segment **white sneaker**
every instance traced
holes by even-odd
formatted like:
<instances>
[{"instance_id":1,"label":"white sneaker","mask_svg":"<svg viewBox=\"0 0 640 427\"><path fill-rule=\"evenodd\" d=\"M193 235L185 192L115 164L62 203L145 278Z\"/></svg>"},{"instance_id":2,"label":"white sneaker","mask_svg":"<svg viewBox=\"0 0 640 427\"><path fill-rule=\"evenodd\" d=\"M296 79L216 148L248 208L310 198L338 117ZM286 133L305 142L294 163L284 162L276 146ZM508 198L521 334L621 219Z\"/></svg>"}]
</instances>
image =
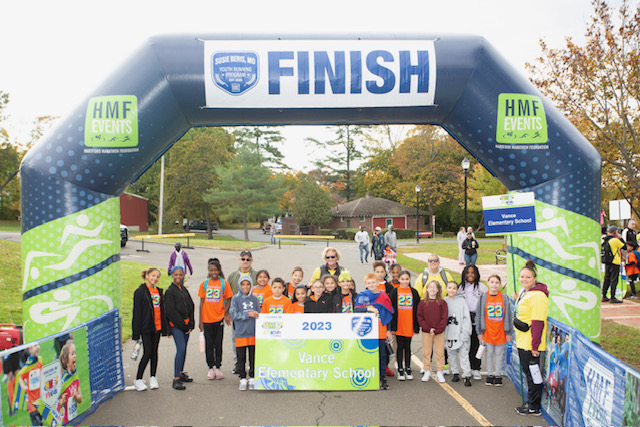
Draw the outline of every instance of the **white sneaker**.
<instances>
[{"instance_id":1,"label":"white sneaker","mask_svg":"<svg viewBox=\"0 0 640 427\"><path fill-rule=\"evenodd\" d=\"M248 386L249 390L254 390L255 386L254 378L249 378L248 382Z\"/></svg>"},{"instance_id":2,"label":"white sneaker","mask_svg":"<svg viewBox=\"0 0 640 427\"><path fill-rule=\"evenodd\" d=\"M405 381L405 376L404 372L399 370L397 376L397 380L401 381Z\"/></svg>"},{"instance_id":3,"label":"white sneaker","mask_svg":"<svg viewBox=\"0 0 640 427\"><path fill-rule=\"evenodd\" d=\"M240 390L247 390L248 386L248 382L246 378L242 378L241 380L240 378L239 389Z\"/></svg>"},{"instance_id":4,"label":"white sneaker","mask_svg":"<svg viewBox=\"0 0 640 427\"><path fill-rule=\"evenodd\" d=\"M156 377L155 376L151 376L149 380L149 389L153 390L154 389L158 389L159 387L159 385Z\"/></svg>"},{"instance_id":5,"label":"white sneaker","mask_svg":"<svg viewBox=\"0 0 640 427\"><path fill-rule=\"evenodd\" d=\"M437 379L439 383L444 383L446 382L444 377L443 372L439 371L438 371L436 375L437 375Z\"/></svg>"},{"instance_id":6,"label":"white sneaker","mask_svg":"<svg viewBox=\"0 0 640 427\"><path fill-rule=\"evenodd\" d=\"M423 382L428 382L430 380L431 376L431 372L429 371L425 371L423 376L421 380Z\"/></svg>"},{"instance_id":7,"label":"white sneaker","mask_svg":"<svg viewBox=\"0 0 640 427\"><path fill-rule=\"evenodd\" d=\"M444 368L442 372L444 376L445 375L449 375L450 374L450 370L448 368Z\"/></svg>"},{"instance_id":8,"label":"white sneaker","mask_svg":"<svg viewBox=\"0 0 640 427\"><path fill-rule=\"evenodd\" d=\"M473 379L476 380L480 380L483 378L478 370L473 370Z\"/></svg>"},{"instance_id":9,"label":"white sneaker","mask_svg":"<svg viewBox=\"0 0 640 427\"><path fill-rule=\"evenodd\" d=\"M134 386L137 391L143 391L147 390L147 386L143 379L139 379L135 381Z\"/></svg>"}]
</instances>

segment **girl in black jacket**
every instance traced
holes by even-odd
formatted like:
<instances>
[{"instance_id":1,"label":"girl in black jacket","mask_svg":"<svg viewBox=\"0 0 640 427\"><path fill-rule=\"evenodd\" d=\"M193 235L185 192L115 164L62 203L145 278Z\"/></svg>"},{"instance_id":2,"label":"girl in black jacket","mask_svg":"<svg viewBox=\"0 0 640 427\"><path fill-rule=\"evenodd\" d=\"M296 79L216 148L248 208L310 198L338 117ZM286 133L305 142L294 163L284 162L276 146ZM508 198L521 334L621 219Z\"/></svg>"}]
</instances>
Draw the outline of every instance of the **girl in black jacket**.
<instances>
[{"instance_id":1,"label":"girl in black jacket","mask_svg":"<svg viewBox=\"0 0 640 427\"><path fill-rule=\"evenodd\" d=\"M167 290L165 294L165 309L167 321L176 346L176 354L174 364L174 377L172 387L177 390L185 390L184 383L194 381L184 370L184 366L186 358L187 344L190 336L190 332L194 329L194 304L189 292L184 286L184 271L182 266L174 266L171 271L172 283Z\"/></svg>"},{"instance_id":2,"label":"girl in black jacket","mask_svg":"<svg viewBox=\"0 0 640 427\"><path fill-rule=\"evenodd\" d=\"M311 295L305 300L304 307L304 313L332 313L333 311L332 299L330 295L324 292L324 286L320 280L317 280L312 283L311 290Z\"/></svg>"},{"instance_id":3,"label":"girl in black jacket","mask_svg":"<svg viewBox=\"0 0 640 427\"><path fill-rule=\"evenodd\" d=\"M132 338L137 341L141 338L144 350L138 368L135 384L136 390L141 391L147 390L147 386L142 378L147 365L151 361L149 388L155 389L159 388L156 375L158 360L158 346L161 334L167 336L167 328L164 310L163 290L156 286L162 273L156 268L152 267L147 270L143 270L141 276L146 281L134 292L132 324Z\"/></svg>"}]
</instances>

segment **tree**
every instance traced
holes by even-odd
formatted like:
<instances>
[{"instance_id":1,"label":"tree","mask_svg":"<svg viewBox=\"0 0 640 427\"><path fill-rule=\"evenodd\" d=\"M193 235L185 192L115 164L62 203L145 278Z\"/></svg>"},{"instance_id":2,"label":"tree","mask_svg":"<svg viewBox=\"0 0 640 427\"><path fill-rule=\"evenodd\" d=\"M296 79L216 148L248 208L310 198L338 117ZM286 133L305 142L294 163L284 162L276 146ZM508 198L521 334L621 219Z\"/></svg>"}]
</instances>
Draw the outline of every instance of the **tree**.
<instances>
[{"instance_id":1,"label":"tree","mask_svg":"<svg viewBox=\"0 0 640 427\"><path fill-rule=\"evenodd\" d=\"M354 171L354 161L364 158L362 151L358 146L360 141L363 137L365 126L342 125L328 128L335 130L335 139L323 142L313 138L307 138L305 141L313 144L324 152L324 157L313 163L319 168L323 168L327 167L333 171L333 180L338 191L342 195L348 200L353 199Z\"/></svg>"},{"instance_id":2,"label":"tree","mask_svg":"<svg viewBox=\"0 0 640 427\"><path fill-rule=\"evenodd\" d=\"M263 158L257 153L242 149L228 164L216 167L215 170L219 180L219 188L209 188L203 197L205 202L214 205L215 209L233 219L241 219L243 223L245 241L249 241L247 225L248 220L271 216L279 212L279 200L285 190L283 186L284 178L280 175L274 176L271 170L263 165Z\"/></svg>"},{"instance_id":3,"label":"tree","mask_svg":"<svg viewBox=\"0 0 640 427\"><path fill-rule=\"evenodd\" d=\"M307 175L300 176L300 181L293 193L294 197L292 204L292 211L298 223L302 226L321 226L330 222L333 217L331 210L335 205L335 201L331 197L327 191Z\"/></svg>"},{"instance_id":4,"label":"tree","mask_svg":"<svg viewBox=\"0 0 640 427\"><path fill-rule=\"evenodd\" d=\"M285 139L281 134L277 126L268 126L262 127L255 126L251 127L246 127L238 128L234 133L237 148L244 147L262 156L267 166L278 168L287 168L283 161L284 156L281 152L277 145L281 144Z\"/></svg>"},{"instance_id":5,"label":"tree","mask_svg":"<svg viewBox=\"0 0 640 427\"><path fill-rule=\"evenodd\" d=\"M594 13L586 32L586 44L580 47L568 37L564 49L550 49L544 41L540 41L543 56L537 59L537 65L527 64L532 76L531 80L539 87L542 92L556 103L599 152L603 161L603 187L611 193L619 183L636 207L640 192L640 4L633 12L628 0L623 0L616 17L615 9L609 6L605 0L593 0Z\"/></svg>"}]
</instances>

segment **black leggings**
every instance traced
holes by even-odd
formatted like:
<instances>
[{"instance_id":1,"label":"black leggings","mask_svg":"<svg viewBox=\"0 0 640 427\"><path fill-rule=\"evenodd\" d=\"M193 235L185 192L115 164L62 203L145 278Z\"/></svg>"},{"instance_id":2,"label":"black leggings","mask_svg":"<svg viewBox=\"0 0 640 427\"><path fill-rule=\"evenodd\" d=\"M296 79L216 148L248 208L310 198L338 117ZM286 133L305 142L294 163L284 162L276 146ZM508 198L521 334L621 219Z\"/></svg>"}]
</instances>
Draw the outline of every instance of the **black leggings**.
<instances>
[{"instance_id":1,"label":"black leggings","mask_svg":"<svg viewBox=\"0 0 640 427\"><path fill-rule=\"evenodd\" d=\"M397 354L398 370L411 369L411 343L412 337L407 337L396 335L397 343Z\"/></svg>"},{"instance_id":2,"label":"black leggings","mask_svg":"<svg viewBox=\"0 0 640 427\"><path fill-rule=\"evenodd\" d=\"M481 359L477 359L475 356L479 347L479 341L477 335L476 329L475 322L476 313L470 313L471 317L472 324L471 343L469 353L469 357L470 365L472 370L480 370L481 366Z\"/></svg>"},{"instance_id":3,"label":"black leggings","mask_svg":"<svg viewBox=\"0 0 640 427\"><path fill-rule=\"evenodd\" d=\"M220 368L222 361L222 347L224 327L224 321L213 323L205 323L203 324L205 340L206 354L206 361L209 368Z\"/></svg>"},{"instance_id":4,"label":"black leggings","mask_svg":"<svg viewBox=\"0 0 640 427\"><path fill-rule=\"evenodd\" d=\"M249 356L249 369L248 374L249 378L254 378L255 349L255 345L249 345L251 346L236 347L237 361L237 369L239 377L243 379L247 377L246 365L247 353L248 350Z\"/></svg>"},{"instance_id":5,"label":"black leggings","mask_svg":"<svg viewBox=\"0 0 640 427\"><path fill-rule=\"evenodd\" d=\"M160 337L160 332L146 334L146 333L140 334L143 342L143 355L140 361L138 368L136 379L142 379L145 370L149 361L151 361L150 372L150 376L152 377L156 376L158 361L158 348Z\"/></svg>"}]
</instances>

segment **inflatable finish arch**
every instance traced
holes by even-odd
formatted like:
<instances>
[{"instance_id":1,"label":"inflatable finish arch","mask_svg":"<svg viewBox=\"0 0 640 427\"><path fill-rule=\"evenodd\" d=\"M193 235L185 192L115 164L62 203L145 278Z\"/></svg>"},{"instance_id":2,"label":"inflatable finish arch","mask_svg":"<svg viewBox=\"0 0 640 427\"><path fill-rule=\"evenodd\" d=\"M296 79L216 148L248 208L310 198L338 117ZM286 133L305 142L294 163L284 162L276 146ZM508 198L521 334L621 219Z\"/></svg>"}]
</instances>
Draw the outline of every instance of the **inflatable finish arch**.
<instances>
[{"instance_id":1,"label":"inflatable finish arch","mask_svg":"<svg viewBox=\"0 0 640 427\"><path fill-rule=\"evenodd\" d=\"M253 38L202 35L154 37L26 155L21 168L22 185L23 299L26 339L33 340L79 324L120 304L119 229L119 194L191 127L213 125L362 124L440 124L510 190L535 192L538 232L514 237L511 249L515 256L516 271L529 257L539 265L538 278L549 285L551 292L550 315L596 339L599 335L599 252L600 158L593 146L525 79L512 69L483 38L418 34L399 38L392 35L311 37L258 36Z\"/></svg>"}]
</instances>

